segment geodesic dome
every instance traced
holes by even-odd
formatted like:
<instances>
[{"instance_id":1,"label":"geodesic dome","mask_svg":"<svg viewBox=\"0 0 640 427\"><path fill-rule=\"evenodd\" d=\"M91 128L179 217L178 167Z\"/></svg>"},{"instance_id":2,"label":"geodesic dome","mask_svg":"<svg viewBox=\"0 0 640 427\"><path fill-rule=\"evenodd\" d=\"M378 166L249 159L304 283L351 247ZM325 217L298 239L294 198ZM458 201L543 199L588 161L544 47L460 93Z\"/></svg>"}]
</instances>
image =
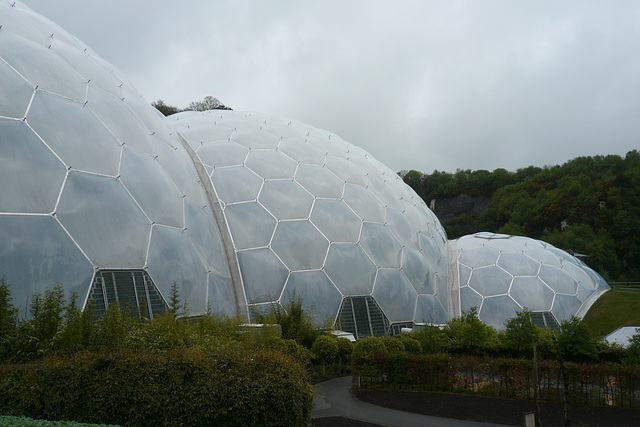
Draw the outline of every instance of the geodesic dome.
<instances>
[{"instance_id":1,"label":"geodesic dome","mask_svg":"<svg viewBox=\"0 0 640 427\"><path fill-rule=\"evenodd\" d=\"M114 67L98 57L88 47L53 23L17 3L1 1L0 9L0 179L0 274L12 287L14 299L21 308L29 297L60 282L68 293L77 292L81 300L94 299L98 313L115 301L128 304L150 315L163 309L163 295L167 296L172 283L176 281L193 312L204 311L208 299L219 312L235 313L229 270L206 194L187 151L161 115L140 96L133 87Z\"/></svg>"},{"instance_id":2,"label":"geodesic dome","mask_svg":"<svg viewBox=\"0 0 640 427\"><path fill-rule=\"evenodd\" d=\"M480 320L501 330L506 321L525 308L537 313L541 323L545 326L549 323L559 323L574 315L583 316L597 298L610 287L603 278L576 257L547 243L530 238L490 233L476 233L451 242L455 247L453 252L456 257L461 311L477 307Z\"/></svg>"},{"instance_id":3,"label":"geodesic dome","mask_svg":"<svg viewBox=\"0 0 640 427\"><path fill-rule=\"evenodd\" d=\"M214 313L245 316L299 296L320 325L326 321L358 336L399 332L399 328L425 322L440 324L476 305L483 321L499 328L515 311L526 307L542 315L542 321L561 321L574 314L582 315L607 286L603 279L577 259L547 244L532 239L483 233L448 242L441 224L416 193L392 171L363 150L326 131L291 120L235 111L184 112L165 119L145 101L119 71L61 28L18 3L0 0L0 233L0 275L10 284L16 306L26 308L29 297L61 282L68 296L75 291L84 303L93 301L98 315L116 301L150 317L164 310L174 282L192 314L204 312L209 304Z\"/></svg>"},{"instance_id":4,"label":"geodesic dome","mask_svg":"<svg viewBox=\"0 0 640 427\"><path fill-rule=\"evenodd\" d=\"M446 234L437 219L415 192L404 183L399 176L363 150L348 143L331 133L292 120L275 118L259 114L228 111L184 112L170 117L174 129L186 139L202 161L212 182L230 230L241 273L248 307L255 310L274 303L285 302L294 294L301 297L308 309L312 305L318 322L336 321L348 330L361 331L359 335L385 332L391 327L428 319L442 324L448 318Z\"/></svg>"}]
</instances>

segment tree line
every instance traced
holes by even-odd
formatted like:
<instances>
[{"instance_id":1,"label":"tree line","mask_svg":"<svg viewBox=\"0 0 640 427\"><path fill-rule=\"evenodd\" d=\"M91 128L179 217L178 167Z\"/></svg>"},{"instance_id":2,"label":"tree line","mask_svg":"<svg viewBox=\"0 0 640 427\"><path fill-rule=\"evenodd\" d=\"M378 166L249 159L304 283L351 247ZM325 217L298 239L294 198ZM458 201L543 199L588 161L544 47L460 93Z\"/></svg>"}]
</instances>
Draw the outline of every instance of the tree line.
<instances>
[{"instance_id":1,"label":"tree line","mask_svg":"<svg viewBox=\"0 0 640 427\"><path fill-rule=\"evenodd\" d=\"M231 110L233 109L225 105L215 97L211 96L206 96L201 100L192 102L182 109L172 105L166 104L162 99L152 102L151 105L161 112L164 116L168 116L174 114L184 111L197 111L220 110Z\"/></svg>"},{"instance_id":2,"label":"tree line","mask_svg":"<svg viewBox=\"0 0 640 427\"><path fill-rule=\"evenodd\" d=\"M430 175L413 170L401 173L405 182L415 190L428 205L431 200L452 198L462 194L490 198L489 208L480 214L464 214L450 219L443 224L450 238L458 238L464 235L485 231L525 236L545 241L563 249L588 256L587 264L595 269L608 281L637 281L640 277L640 151L632 150L623 157L615 155L578 157L561 165L540 167L530 166L513 172L497 169L491 172L486 170L459 170L454 173L435 171Z\"/></svg>"}]
</instances>

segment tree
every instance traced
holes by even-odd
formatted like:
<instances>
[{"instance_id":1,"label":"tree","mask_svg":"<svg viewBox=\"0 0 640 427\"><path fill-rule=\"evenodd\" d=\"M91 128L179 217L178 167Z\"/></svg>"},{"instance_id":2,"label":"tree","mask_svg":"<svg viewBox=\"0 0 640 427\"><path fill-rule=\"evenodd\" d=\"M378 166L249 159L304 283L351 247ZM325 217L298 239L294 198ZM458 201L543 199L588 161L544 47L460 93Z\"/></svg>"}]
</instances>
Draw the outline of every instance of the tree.
<instances>
[{"instance_id":1,"label":"tree","mask_svg":"<svg viewBox=\"0 0 640 427\"><path fill-rule=\"evenodd\" d=\"M183 306L180 295L179 286L177 282L173 280L170 290L168 305L168 312L171 317L176 318L183 315Z\"/></svg>"},{"instance_id":2,"label":"tree","mask_svg":"<svg viewBox=\"0 0 640 427\"><path fill-rule=\"evenodd\" d=\"M216 98L212 96L207 96L202 99L203 100L191 102L185 109L185 111L197 111L220 110L231 110L231 108L226 106Z\"/></svg>"},{"instance_id":3,"label":"tree","mask_svg":"<svg viewBox=\"0 0 640 427\"><path fill-rule=\"evenodd\" d=\"M517 312L515 317L508 320L505 324L504 337L506 346L520 352L526 352L528 355L532 350L532 343L538 341L539 333L539 329L533 322L531 318L531 312L527 308Z\"/></svg>"},{"instance_id":4,"label":"tree","mask_svg":"<svg viewBox=\"0 0 640 427\"><path fill-rule=\"evenodd\" d=\"M327 335L321 335L316 338L313 344L311 350L317 359L321 360L322 366L322 372L325 376L325 364L328 362L332 362L338 355L339 349L335 339Z\"/></svg>"},{"instance_id":5,"label":"tree","mask_svg":"<svg viewBox=\"0 0 640 427\"><path fill-rule=\"evenodd\" d=\"M12 335L15 331L17 320L17 314L18 310L12 304L12 298L10 288L3 278L0 281L0 338Z\"/></svg>"},{"instance_id":6,"label":"tree","mask_svg":"<svg viewBox=\"0 0 640 427\"><path fill-rule=\"evenodd\" d=\"M597 345L591 333L586 324L579 318L571 315L570 319L563 321L560 326L561 332L558 337L558 344L563 355L569 359L579 361L597 360L598 356Z\"/></svg>"},{"instance_id":7,"label":"tree","mask_svg":"<svg viewBox=\"0 0 640 427\"><path fill-rule=\"evenodd\" d=\"M635 334L630 338L629 345L627 348L627 359L629 362L639 364L640 362L640 328L637 328Z\"/></svg>"},{"instance_id":8,"label":"tree","mask_svg":"<svg viewBox=\"0 0 640 427\"><path fill-rule=\"evenodd\" d=\"M452 319L447 325L452 336L455 342L471 353L475 353L487 346L490 340L495 334L495 330L481 321L478 316L476 307L472 307L468 310L464 310L461 317Z\"/></svg>"},{"instance_id":9,"label":"tree","mask_svg":"<svg viewBox=\"0 0 640 427\"><path fill-rule=\"evenodd\" d=\"M288 295L288 300L283 307L280 303L274 303L271 307L269 313L265 316L257 314L255 318L263 323L275 323L281 325L283 339L293 339L307 348L311 348L315 340L320 333L314 327L310 313L303 308L303 302L302 298L294 292Z\"/></svg>"},{"instance_id":10,"label":"tree","mask_svg":"<svg viewBox=\"0 0 640 427\"><path fill-rule=\"evenodd\" d=\"M17 314L18 310L12 304L12 298L10 288L3 278L0 281L0 361L7 357L9 357L12 352L12 341L15 336L17 329Z\"/></svg>"},{"instance_id":11,"label":"tree","mask_svg":"<svg viewBox=\"0 0 640 427\"><path fill-rule=\"evenodd\" d=\"M168 105L161 99L158 100L153 102L152 101L151 105L161 112L164 116L168 116L177 113L181 111L180 109L174 106Z\"/></svg>"},{"instance_id":12,"label":"tree","mask_svg":"<svg viewBox=\"0 0 640 427\"><path fill-rule=\"evenodd\" d=\"M338 369L341 373L343 366L347 363L350 358L353 351L353 344L348 338L342 337L338 337L336 341L338 348L338 359L339 365Z\"/></svg>"}]
</instances>

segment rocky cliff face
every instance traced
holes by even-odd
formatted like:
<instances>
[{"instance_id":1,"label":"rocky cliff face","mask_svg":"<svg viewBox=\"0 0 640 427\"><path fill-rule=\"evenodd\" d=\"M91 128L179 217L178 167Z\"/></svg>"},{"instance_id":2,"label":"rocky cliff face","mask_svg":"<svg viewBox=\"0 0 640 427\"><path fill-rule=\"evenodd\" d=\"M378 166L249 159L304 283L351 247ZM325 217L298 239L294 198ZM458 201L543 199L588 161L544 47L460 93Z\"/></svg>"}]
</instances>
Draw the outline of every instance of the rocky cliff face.
<instances>
[{"instance_id":1,"label":"rocky cliff face","mask_svg":"<svg viewBox=\"0 0 640 427\"><path fill-rule=\"evenodd\" d=\"M489 207L490 200L488 197L480 196L475 197L464 194L460 194L454 198L431 200L429 203L430 208L432 209L442 223L446 223L448 219L464 214L470 215L474 214L479 215Z\"/></svg>"}]
</instances>

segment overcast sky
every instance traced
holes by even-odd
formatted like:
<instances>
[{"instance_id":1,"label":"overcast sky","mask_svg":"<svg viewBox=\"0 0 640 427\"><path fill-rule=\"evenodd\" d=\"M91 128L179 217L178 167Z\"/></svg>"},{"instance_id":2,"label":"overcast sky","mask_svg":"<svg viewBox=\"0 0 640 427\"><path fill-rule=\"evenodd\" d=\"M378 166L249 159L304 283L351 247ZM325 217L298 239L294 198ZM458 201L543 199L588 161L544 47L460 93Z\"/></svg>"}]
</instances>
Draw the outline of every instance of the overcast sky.
<instances>
[{"instance_id":1,"label":"overcast sky","mask_svg":"<svg viewBox=\"0 0 640 427\"><path fill-rule=\"evenodd\" d=\"M39 13L53 20L124 72L149 102L160 99L179 108L210 94L237 111L251 111L296 119L330 131L365 149L394 170L414 169L427 173L438 170L505 168L512 171L522 167L560 164L581 155L623 154L640 146L640 1L627 1L400 1L293 1L113 0L96 2L84 0L33 0L24 2Z\"/></svg>"}]
</instances>

